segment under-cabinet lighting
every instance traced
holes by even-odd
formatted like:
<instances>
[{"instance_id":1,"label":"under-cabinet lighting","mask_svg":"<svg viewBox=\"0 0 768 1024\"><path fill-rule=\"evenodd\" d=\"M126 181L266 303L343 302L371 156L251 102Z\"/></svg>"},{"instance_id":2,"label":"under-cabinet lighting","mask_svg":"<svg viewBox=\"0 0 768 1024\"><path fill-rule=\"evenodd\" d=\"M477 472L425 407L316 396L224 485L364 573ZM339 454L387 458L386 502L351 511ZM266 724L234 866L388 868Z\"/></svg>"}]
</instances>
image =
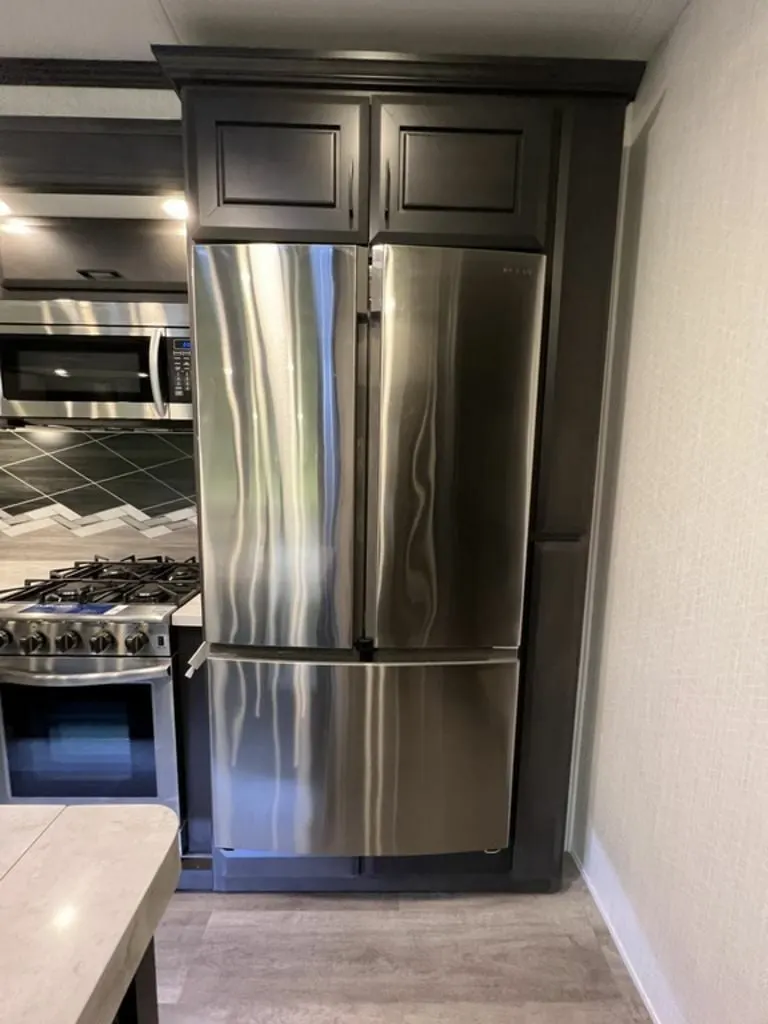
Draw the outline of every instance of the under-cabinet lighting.
<instances>
[{"instance_id":1,"label":"under-cabinet lighting","mask_svg":"<svg viewBox=\"0 0 768 1024\"><path fill-rule=\"evenodd\" d=\"M164 201L162 209L166 215L172 218L180 220L186 220L188 216L188 204L182 197L173 197Z\"/></svg>"},{"instance_id":2,"label":"under-cabinet lighting","mask_svg":"<svg viewBox=\"0 0 768 1024\"><path fill-rule=\"evenodd\" d=\"M17 218L11 218L2 223L1 227L3 232L10 234L23 235L31 233L33 229L32 225L27 221Z\"/></svg>"}]
</instances>

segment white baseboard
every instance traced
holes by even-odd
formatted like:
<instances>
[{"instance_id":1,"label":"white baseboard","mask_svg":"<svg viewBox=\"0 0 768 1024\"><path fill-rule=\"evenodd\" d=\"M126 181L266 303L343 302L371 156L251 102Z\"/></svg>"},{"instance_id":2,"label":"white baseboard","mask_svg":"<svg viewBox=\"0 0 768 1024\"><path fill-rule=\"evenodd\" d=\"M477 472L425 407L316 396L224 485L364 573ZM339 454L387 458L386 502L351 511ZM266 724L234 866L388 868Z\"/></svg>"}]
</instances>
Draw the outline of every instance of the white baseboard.
<instances>
[{"instance_id":1,"label":"white baseboard","mask_svg":"<svg viewBox=\"0 0 768 1024\"><path fill-rule=\"evenodd\" d=\"M571 850L572 856L596 906L613 940L619 954L654 1024L686 1024L686 1021L670 997L668 1007L662 1012L659 1006L655 1006L647 989L633 963L632 957L624 942L617 926L613 920L598 889L578 856ZM621 893L619 898L626 901L626 897ZM667 987L664 981L663 988Z\"/></svg>"}]
</instances>

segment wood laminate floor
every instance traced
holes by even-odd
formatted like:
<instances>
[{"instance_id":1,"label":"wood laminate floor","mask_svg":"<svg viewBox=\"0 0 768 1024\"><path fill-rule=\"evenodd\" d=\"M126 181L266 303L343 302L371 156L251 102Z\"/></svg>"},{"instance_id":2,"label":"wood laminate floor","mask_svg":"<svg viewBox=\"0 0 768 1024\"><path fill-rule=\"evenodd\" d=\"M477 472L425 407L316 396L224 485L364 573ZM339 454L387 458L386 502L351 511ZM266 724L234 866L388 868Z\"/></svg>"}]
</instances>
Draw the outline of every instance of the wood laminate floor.
<instances>
[{"instance_id":1,"label":"wood laminate floor","mask_svg":"<svg viewBox=\"0 0 768 1024\"><path fill-rule=\"evenodd\" d=\"M159 930L156 943L161 1024L467 1024L647 1024L649 1019L583 883L574 879L562 894L543 896L489 895L475 896L390 897L176 894Z\"/></svg>"}]
</instances>

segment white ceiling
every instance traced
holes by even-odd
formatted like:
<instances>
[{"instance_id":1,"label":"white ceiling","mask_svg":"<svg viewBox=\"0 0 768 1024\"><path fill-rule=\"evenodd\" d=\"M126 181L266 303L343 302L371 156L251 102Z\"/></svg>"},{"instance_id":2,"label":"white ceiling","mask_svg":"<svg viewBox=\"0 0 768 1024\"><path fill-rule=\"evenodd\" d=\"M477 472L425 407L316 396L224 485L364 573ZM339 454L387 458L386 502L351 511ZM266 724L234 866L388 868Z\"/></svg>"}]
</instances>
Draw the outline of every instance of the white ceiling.
<instances>
[{"instance_id":1,"label":"white ceiling","mask_svg":"<svg viewBox=\"0 0 768 1024\"><path fill-rule=\"evenodd\" d=\"M433 53L444 52L647 59L675 22L689 0L0 0L0 56L121 59L151 59L151 43L306 47L318 49L378 49Z\"/></svg>"}]
</instances>

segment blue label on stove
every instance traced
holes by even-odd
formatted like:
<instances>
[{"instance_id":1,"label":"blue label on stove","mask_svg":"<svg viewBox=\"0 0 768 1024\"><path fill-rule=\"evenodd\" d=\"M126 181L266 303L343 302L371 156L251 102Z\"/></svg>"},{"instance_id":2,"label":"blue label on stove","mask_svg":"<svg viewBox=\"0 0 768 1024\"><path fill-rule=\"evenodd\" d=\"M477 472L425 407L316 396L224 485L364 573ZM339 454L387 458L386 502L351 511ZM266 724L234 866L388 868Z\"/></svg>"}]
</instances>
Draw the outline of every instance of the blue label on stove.
<instances>
[{"instance_id":1,"label":"blue label on stove","mask_svg":"<svg viewBox=\"0 0 768 1024\"><path fill-rule=\"evenodd\" d=\"M43 614L52 613L81 616L88 616L92 615L99 616L108 614L116 608L115 604L100 604L56 603L54 604L41 604L28 606L22 610L30 614Z\"/></svg>"}]
</instances>

